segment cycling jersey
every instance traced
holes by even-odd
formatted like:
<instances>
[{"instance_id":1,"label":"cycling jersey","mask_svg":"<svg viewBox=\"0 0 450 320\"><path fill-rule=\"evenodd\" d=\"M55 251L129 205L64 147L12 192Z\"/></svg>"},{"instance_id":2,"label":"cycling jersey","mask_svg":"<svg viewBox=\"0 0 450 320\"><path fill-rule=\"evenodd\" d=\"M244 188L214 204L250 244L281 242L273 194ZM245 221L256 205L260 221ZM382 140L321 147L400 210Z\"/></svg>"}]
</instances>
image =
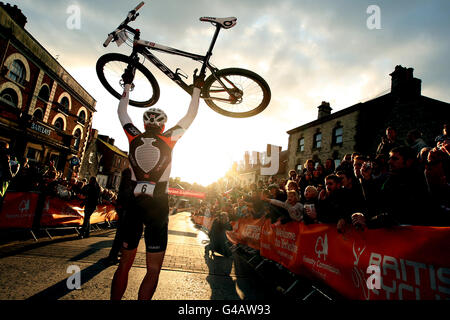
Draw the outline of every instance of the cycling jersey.
<instances>
[{"instance_id":1,"label":"cycling jersey","mask_svg":"<svg viewBox=\"0 0 450 320\"><path fill-rule=\"evenodd\" d=\"M172 151L176 143L181 137L194 120L198 110L200 89L194 88L191 102L186 116L182 119L172 128L164 133L150 130L148 130L143 133L134 126L126 111L127 109L129 97L129 86L126 86L124 93L120 102L118 112L119 118L124 129L130 144L129 155L130 165L132 172L132 180L138 182L135 190L135 194L159 195L168 193L168 183L171 169L172 155Z\"/></svg>"}]
</instances>

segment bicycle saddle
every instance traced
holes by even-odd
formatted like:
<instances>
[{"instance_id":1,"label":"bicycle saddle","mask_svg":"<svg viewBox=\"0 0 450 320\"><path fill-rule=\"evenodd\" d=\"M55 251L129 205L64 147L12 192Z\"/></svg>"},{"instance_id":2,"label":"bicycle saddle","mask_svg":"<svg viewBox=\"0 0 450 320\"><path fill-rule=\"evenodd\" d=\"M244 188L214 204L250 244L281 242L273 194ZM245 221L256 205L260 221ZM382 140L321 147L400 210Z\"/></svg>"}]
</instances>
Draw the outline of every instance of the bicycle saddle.
<instances>
[{"instance_id":1,"label":"bicycle saddle","mask_svg":"<svg viewBox=\"0 0 450 320\"><path fill-rule=\"evenodd\" d=\"M231 28L236 25L237 18L235 17L220 18L210 17L201 17L199 21L210 22L214 24L217 24L221 25L222 28L227 29Z\"/></svg>"}]
</instances>

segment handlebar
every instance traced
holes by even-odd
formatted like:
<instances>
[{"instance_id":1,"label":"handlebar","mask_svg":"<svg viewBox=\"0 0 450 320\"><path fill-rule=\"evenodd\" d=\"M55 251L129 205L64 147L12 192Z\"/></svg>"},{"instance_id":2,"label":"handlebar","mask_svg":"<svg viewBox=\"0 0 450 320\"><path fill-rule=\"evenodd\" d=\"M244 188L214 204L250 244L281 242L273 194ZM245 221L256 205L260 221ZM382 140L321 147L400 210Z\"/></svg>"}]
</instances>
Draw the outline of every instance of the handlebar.
<instances>
[{"instance_id":1,"label":"handlebar","mask_svg":"<svg viewBox=\"0 0 450 320\"><path fill-rule=\"evenodd\" d=\"M109 34L103 45L105 47L107 47L112 40L116 40L117 36L118 33L130 22L135 20L139 15L140 14L136 12L146 3L142 0L135 8L129 12L126 18L119 26L119 27Z\"/></svg>"}]
</instances>

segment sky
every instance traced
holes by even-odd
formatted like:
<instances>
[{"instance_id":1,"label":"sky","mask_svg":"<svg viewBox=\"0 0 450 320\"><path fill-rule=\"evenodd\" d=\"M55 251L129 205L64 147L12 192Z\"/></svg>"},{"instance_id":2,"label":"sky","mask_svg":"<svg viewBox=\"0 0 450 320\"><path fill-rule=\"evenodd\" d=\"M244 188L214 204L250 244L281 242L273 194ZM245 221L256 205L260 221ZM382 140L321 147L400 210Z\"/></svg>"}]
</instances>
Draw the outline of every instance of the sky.
<instances>
[{"instance_id":1,"label":"sky","mask_svg":"<svg viewBox=\"0 0 450 320\"><path fill-rule=\"evenodd\" d=\"M450 62L448 58L450 51L450 0L417 1L413 0L287 0L283 1L267 0L152 0L146 2L133 26L140 29L142 39L198 54L206 54L214 29L211 24L198 21L201 16L224 17L237 17L237 25L231 29L221 31L211 61L218 68L238 67L251 70L262 76L271 87L272 99L266 110L253 117L241 119L225 117L213 111L202 100L197 118L181 140L177 143L173 154L172 177L179 177L184 181L208 185L224 175L234 161L242 161L245 151L265 151L267 143L279 146L286 150L288 146L287 131L317 119L317 108L323 100L329 102L334 112L389 92L390 86L390 74L397 65L414 68L414 76L422 80L422 95L450 102ZM115 145L128 152L128 144L116 113L118 100L109 95L99 82L95 72L96 61L101 55L111 52L130 53L130 49L123 46L119 48L112 42L106 49L102 45L108 33L115 29L139 0L87 1L20 0L7 2L17 5L28 18L26 28L97 101L92 127L115 139ZM191 97L154 67L146 63L160 84L161 96L155 107L165 110L169 118L166 128L175 125L186 113ZM198 65L187 59L156 53L157 57L174 70L180 67L189 77ZM129 113L135 125L143 130L142 115L144 110L129 106Z\"/></svg>"}]
</instances>

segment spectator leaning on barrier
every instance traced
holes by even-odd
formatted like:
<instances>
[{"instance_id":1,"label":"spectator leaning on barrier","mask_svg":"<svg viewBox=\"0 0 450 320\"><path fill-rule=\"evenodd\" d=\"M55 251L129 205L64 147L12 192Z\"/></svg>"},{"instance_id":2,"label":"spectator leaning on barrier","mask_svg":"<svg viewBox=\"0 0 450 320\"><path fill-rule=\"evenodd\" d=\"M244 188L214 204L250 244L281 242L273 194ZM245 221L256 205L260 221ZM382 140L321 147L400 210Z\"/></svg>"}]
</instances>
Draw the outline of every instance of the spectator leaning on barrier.
<instances>
[{"instance_id":1,"label":"spectator leaning on barrier","mask_svg":"<svg viewBox=\"0 0 450 320\"><path fill-rule=\"evenodd\" d=\"M342 188L342 183L340 178L336 175L332 174L327 176L325 180L326 189L322 190L318 197L317 210L317 221L324 223L336 223L339 232L342 232L347 222L351 222L352 208L353 204L348 194L344 188Z\"/></svg>"},{"instance_id":2,"label":"spectator leaning on barrier","mask_svg":"<svg viewBox=\"0 0 450 320\"><path fill-rule=\"evenodd\" d=\"M314 186L307 186L304 193L304 197L302 198L301 203L303 204L304 208L303 220L305 224L317 223L317 209L316 211L318 200L318 191L316 187Z\"/></svg>"},{"instance_id":3,"label":"spectator leaning on barrier","mask_svg":"<svg viewBox=\"0 0 450 320\"><path fill-rule=\"evenodd\" d=\"M390 169L388 179L381 185L374 185L377 187L367 188L367 181L372 179L369 169L363 176L364 181L363 186L366 197L372 199L377 199L371 202L376 204L372 216L365 219L360 218L360 223L365 224L370 228L384 227L394 225L404 224L413 225L422 225L433 224L435 220L436 207L430 197L423 173L417 170L414 150L408 147L403 146L394 148L390 152L389 165Z\"/></svg>"},{"instance_id":4,"label":"spectator leaning on barrier","mask_svg":"<svg viewBox=\"0 0 450 320\"><path fill-rule=\"evenodd\" d=\"M264 196L262 199L270 203L272 205L284 209L287 214L281 214L278 218L275 224L283 224L293 220L297 221L301 221L303 218L303 212L304 208L302 203L299 202L299 197L297 192L293 190L289 190L287 193L287 200L284 202L269 198Z\"/></svg>"}]
</instances>

